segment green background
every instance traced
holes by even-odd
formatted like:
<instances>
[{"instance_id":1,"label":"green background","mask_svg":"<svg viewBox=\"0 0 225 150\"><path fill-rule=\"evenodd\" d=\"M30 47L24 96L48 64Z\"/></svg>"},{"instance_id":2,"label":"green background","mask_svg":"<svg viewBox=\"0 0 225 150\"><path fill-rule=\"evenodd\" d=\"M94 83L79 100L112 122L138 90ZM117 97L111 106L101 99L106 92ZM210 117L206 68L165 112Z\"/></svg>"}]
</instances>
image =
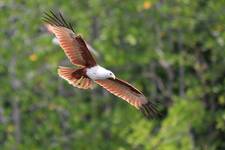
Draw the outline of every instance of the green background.
<instances>
[{"instance_id":1,"label":"green background","mask_svg":"<svg viewBox=\"0 0 225 150\"><path fill-rule=\"evenodd\" d=\"M225 150L225 33L225 0L219 0L173 0L169 1L163 0L72 0L68 1L54 0L0 0L0 149L7 150L63 149L98 150L191 150ZM67 18L73 22L75 30L94 47L99 55L96 57L99 64L111 70L119 77L130 82L143 92L150 100L156 103L162 115L152 120L146 120L140 112L125 102L107 92L98 86L93 90L81 90L73 87L57 75L57 69L58 65L67 66L72 66L59 46L52 43L52 36L47 33L41 21L44 12L50 9L60 10Z\"/></svg>"}]
</instances>

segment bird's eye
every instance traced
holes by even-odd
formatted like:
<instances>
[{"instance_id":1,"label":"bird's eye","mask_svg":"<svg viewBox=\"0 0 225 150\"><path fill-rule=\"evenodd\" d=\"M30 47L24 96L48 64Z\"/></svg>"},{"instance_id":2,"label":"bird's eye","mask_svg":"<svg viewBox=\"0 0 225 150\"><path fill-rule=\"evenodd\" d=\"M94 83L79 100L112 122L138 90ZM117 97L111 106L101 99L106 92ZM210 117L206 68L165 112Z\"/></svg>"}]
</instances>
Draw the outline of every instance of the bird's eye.
<instances>
[{"instance_id":1,"label":"bird's eye","mask_svg":"<svg viewBox=\"0 0 225 150\"><path fill-rule=\"evenodd\" d=\"M109 73L110 76L112 76L112 73Z\"/></svg>"}]
</instances>

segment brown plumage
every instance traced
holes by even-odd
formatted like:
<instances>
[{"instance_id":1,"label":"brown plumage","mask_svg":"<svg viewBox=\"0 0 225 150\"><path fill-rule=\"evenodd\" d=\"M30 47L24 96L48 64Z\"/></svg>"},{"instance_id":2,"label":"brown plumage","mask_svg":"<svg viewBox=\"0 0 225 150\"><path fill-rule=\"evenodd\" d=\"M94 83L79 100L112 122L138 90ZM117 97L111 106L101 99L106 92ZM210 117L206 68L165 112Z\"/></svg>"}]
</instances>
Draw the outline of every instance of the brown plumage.
<instances>
[{"instance_id":1,"label":"brown plumage","mask_svg":"<svg viewBox=\"0 0 225 150\"><path fill-rule=\"evenodd\" d=\"M85 68L75 69L66 67L62 67L60 66L58 70L58 72L59 76L68 81L69 83L78 88L84 89L93 88L94 84L94 82L89 78L85 75Z\"/></svg>"},{"instance_id":2,"label":"brown plumage","mask_svg":"<svg viewBox=\"0 0 225 150\"><path fill-rule=\"evenodd\" d=\"M157 110L156 109L151 102L149 102L143 94L138 90L127 82L117 78L115 79L110 79L100 80L96 80L95 82L107 90L111 93L121 98L129 103L138 109L140 109L146 117L150 117L149 115L153 116L153 115L157 114Z\"/></svg>"},{"instance_id":3,"label":"brown plumage","mask_svg":"<svg viewBox=\"0 0 225 150\"><path fill-rule=\"evenodd\" d=\"M84 41L81 37L82 36L76 36L73 29L71 24L70 23L66 23L60 12L58 15L50 11L51 13L51 15L47 13L45 14L44 21L47 23L48 29L49 30L53 33L54 33L58 40L61 47L64 51L67 56L74 65L85 67L91 67L96 65L96 61L95 60L88 49Z\"/></svg>"},{"instance_id":4,"label":"brown plumage","mask_svg":"<svg viewBox=\"0 0 225 150\"><path fill-rule=\"evenodd\" d=\"M110 78L98 79L93 79L94 75L92 76L87 72L89 71L93 73L93 70L98 69L98 66L94 58L91 54L85 42L81 36L76 36L73 28L71 23L67 23L61 14L62 13L55 13L51 10L50 13L46 13L43 19L47 26L49 31L53 33L59 41L61 47L71 62L73 64L79 67L78 69L74 69L65 67L59 67L58 72L59 76L66 80L71 84L76 87L84 89L88 89L93 87L94 83L95 82L107 90L111 93L121 98L141 111L148 118L153 116L157 114L157 110L153 103L146 98L141 92L127 82L117 78L110 73L108 74ZM108 70L103 69L104 71L105 74Z\"/></svg>"}]
</instances>

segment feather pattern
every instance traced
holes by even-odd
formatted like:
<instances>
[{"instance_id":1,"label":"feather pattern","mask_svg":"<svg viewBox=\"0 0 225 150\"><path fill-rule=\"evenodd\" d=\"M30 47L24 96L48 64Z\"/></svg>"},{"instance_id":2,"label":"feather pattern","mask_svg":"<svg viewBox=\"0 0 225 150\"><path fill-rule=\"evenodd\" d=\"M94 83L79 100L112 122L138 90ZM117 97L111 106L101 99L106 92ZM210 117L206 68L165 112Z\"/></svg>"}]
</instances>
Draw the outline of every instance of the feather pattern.
<instances>
[{"instance_id":1,"label":"feather pattern","mask_svg":"<svg viewBox=\"0 0 225 150\"><path fill-rule=\"evenodd\" d=\"M85 75L82 70L84 68L79 69L75 69L66 67L62 67L60 66L58 70L58 72L59 76L68 81L69 83L78 88L85 89L93 88L94 84L94 82Z\"/></svg>"},{"instance_id":2,"label":"feather pattern","mask_svg":"<svg viewBox=\"0 0 225 150\"><path fill-rule=\"evenodd\" d=\"M72 23L67 23L61 13L60 11L58 14L54 12L51 10L48 12L50 13L46 12L45 12L42 20L47 23L53 26L55 26L64 27L69 29L73 31L74 33L75 31L73 28L73 27Z\"/></svg>"},{"instance_id":3,"label":"feather pattern","mask_svg":"<svg viewBox=\"0 0 225 150\"><path fill-rule=\"evenodd\" d=\"M157 110L153 103L147 100L145 96L138 90L127 82L117 78L115 79L96 80L95 81L95 82L113 94L121 98L138 109L148 118L150 118L157 114L158 111Z\"/></svg>"},{"instance_id":4,"label":"feather pattern","mask_svg":"<svg viewBox=\"0 0 225 150\"><path fill-rule=\"evenodd\" d=\"M64 51L67 56L74 65L85 67L91 67L96 65L96 61L95 60L91 54L85 42L82 38L81 36L76 36L74 32L74 30L71 23L67 23L63 17L61 13L55 13L52 11L49 12L51 13L45 13L45 16L43 17L43 21L48 24L47 25L49 30L54 33L59 42L60 45Z\"/></svg>"}]
</instances>

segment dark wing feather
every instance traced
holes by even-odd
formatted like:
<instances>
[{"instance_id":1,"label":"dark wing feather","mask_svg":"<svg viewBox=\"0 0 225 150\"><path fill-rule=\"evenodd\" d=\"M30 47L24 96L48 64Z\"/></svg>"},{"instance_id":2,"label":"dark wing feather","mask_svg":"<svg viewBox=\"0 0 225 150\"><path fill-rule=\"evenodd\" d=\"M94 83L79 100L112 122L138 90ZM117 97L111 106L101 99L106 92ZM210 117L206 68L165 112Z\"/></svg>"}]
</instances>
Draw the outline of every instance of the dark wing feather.
<instances>
[{"instance_id":1,"label":"dark wing feather","mask_svg":"<svg viewBox=\"0 0 225 150\"><path fill-rule=\"evenodd\" d=\"M71 23L67 23L61 13L62 12L58 12L58 14L54 12L51 10L48 12L50 13L46 12L45 12L43 17L43 21L51 25L59 26L60 27L64 27L69 29L73 31L74 32L75 32L73 28Z\"/></svg>"}]
</instances>

